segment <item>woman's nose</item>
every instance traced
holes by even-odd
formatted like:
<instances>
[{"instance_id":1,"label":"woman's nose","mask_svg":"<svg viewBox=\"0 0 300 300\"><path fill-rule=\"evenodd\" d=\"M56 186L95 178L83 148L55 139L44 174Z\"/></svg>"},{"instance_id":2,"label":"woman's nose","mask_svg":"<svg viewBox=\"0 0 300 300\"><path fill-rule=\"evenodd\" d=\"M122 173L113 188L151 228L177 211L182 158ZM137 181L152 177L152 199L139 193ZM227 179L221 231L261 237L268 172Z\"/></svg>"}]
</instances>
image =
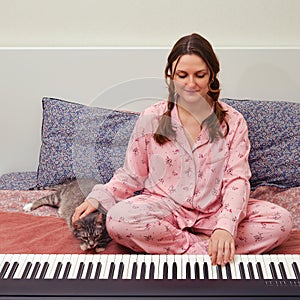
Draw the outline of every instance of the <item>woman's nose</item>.
<instances>
[{"instance_id":1,"label":"woman's nose","mask_svg":"<svg viewBox=\"0 0 300 300\"><path fill-rule=\"evenodd\" d=\"M189 76L187 81L187 85L190 87L194 87L196 85L195 80L193 76Z\"/></svg>"}]
</instances>

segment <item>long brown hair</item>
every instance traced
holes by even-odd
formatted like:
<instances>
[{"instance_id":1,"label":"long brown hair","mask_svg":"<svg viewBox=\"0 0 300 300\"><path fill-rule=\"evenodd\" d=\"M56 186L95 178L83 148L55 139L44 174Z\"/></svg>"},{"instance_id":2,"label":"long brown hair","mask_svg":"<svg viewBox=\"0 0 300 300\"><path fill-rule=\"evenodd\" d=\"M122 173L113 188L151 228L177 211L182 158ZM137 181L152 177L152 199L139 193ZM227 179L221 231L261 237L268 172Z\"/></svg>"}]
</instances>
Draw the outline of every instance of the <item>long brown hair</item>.
<instances>
[{"instance_id":1,"label":"long brown hair","mask_svg":"<svg viewBox=\"0 0 300 300\"><path fill-rule=\"evenodd\" d=\"M212 141L217 138L225 136L228 134L229 128L228 124L225 119L226 113L218 101L220 90L220 84L217 75L220 70L219 62L210 43L204 38L198 34L194 33L193 34L180 38L173 47L168 57L165 72L165 78L168 88L169 94L168 96L167 111L161 116L158 127L154 135L155 141L161 145L167 142L176 135L175 131L172 126L171 117L171 112L175 105L176 98L175 93L175 88L173 80L176 68L180 58L184 55L189 54L189 55L194 54L202 58L208 67L210 72L210 81L208 94L213 100L215 104L214 107L214 112L208 118L203 121L202 125L206 125L209 131L210 141ZM224 121L227 128L224 136L220 129L220 125ZM176 60L177 62L173 70L173 65Z\"/></svg>"}]
</instances>

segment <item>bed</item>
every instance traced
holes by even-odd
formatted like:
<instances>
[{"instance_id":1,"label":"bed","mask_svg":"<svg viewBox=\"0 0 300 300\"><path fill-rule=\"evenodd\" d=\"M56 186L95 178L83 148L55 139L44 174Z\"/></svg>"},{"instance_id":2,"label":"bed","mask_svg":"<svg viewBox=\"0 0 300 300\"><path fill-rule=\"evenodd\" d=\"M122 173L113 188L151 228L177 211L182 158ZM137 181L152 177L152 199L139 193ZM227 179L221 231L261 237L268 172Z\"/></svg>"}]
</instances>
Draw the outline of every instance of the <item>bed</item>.
<instances>
[{"instance_id":1,"label":"bed","mask_svg":"<svg viewBox=\"0 0 300 300\"><path fill-rule=\"evenodd\" d=\"M71 234L64 220L59 217L56 208L42 207L30 213L23 212L24 205L52 192L41 188L58 183L69 177L93 177L103 183L107 182L118 167L122 165L128 140L132 129L138 116L137 112L92 107L77 103L54 98L44 97L42 101L43 114L42 133L42 142L39 155L39 163L37 171L27 172L14 172L3 174L0 178L0 253L24 253L75 254L85 253L79 247L79 242ZM285 243L274 249L269 253L300 254L300 204L299 153L300 103L285 101L270 101L235 99L222 99L243 113L248 123L249 129L249 136L252 146L249 159L252 173L251 182L251 197L269 201L281 205L291 212L294 222L292 234ZM104 253L133 253L129 250L112 241L107 248ZM83 139L92 138L90 143L82 147ZM92 158L87 161L86 157ZM85 122L92 120L96 122Z\"/></svg>"}]
</instances>

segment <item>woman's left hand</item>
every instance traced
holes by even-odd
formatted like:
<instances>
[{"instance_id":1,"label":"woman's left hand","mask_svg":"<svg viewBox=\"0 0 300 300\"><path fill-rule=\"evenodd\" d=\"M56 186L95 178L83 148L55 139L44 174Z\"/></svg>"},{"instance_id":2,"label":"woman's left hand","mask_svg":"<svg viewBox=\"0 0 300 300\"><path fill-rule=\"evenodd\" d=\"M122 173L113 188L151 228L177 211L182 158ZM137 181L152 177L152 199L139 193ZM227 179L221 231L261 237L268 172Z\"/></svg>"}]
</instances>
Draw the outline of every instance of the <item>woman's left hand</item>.
<instances>
[{"instance_id":1,"label":"woman's left hand","mask_svg":"<svg viewBox=\"0 0 300 300\"><path fill-rule=\"evenodd\" d=\"M222 229L216 229L213 233L210 239L208 249L208 253L211 258L212 265L224 265L228 263L230 261L232 261L235 253L235 244L233 236L227 231Z\"/></svg>"}]
</instances>

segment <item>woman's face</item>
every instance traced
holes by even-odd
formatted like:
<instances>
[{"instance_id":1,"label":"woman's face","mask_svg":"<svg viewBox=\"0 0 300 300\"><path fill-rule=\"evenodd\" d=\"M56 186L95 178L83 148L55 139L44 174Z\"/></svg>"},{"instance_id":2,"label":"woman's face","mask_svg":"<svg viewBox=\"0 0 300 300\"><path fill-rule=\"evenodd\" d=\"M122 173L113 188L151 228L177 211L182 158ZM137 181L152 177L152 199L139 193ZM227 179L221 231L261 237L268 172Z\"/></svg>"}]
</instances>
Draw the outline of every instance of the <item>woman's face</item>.
<instances>
[{"instance_id":1,"label":"woman's face","mask_svg":"<svg viewBox=\"0 0 300 300\"><path fill-rule=\"evenodd\" d=\"M211 102L210 98L207 94L209 90L210 73L208 68L206 64L202 58L194 54L190 55L187 54L180 57L173 78L176 91L179 97L178 101L183 103L184 102L192 104L196 102L203 101L203 98L210 103ZM173 62L174 68L177 61Z\"/></svg>"}]
</instances>

